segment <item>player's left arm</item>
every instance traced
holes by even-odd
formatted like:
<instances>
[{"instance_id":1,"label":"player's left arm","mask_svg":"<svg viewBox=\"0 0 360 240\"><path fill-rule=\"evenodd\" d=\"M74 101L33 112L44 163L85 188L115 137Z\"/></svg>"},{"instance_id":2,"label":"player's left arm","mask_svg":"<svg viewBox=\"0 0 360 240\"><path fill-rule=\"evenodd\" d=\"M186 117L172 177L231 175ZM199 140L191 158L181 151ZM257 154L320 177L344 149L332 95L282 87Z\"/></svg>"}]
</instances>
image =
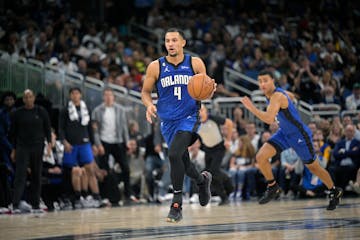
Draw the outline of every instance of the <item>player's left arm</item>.
<instances>
[{"instance_id":1,"label":"player's left arm","mask_svg":"<svg viewBox=\"0 0 360 240\"><path fill-rule=\"evenodd\" d=\"M268 124L272 124L275 120L275 118L280 109L281 105L281 103L284 99L282 98L286 97L282 94L278 93L274 93L270 99L270 102L265 112L257 108L248 97L244 97L240 100L249 111L250 111L262 121Z\"/></svg>"}]
</instances>

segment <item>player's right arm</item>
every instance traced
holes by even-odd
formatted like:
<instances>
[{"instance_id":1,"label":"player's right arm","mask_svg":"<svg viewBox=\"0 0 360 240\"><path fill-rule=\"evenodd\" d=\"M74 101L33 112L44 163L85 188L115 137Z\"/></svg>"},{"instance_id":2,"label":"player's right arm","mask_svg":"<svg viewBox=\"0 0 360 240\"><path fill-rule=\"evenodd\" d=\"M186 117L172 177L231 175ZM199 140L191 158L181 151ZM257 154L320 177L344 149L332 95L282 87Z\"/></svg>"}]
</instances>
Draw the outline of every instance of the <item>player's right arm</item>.
<instances>
[{"instance_id":1,"label":"player's right arm","mask_svg":"<svg viewBox=\"0 0 360 240\"><path fill-rule=\"evenodd\" d=\"M157 111L156 107L153 103L151 95L153 89L157 79L159 75L159 62L160 61L156 60L152 62L151 62L147 68L145 78L142 89L141 93L141 97L142 101L146 108L146 118L149 123L152 123L152 117L156 118L156 111Z\"/></svg>"}]
</instances>

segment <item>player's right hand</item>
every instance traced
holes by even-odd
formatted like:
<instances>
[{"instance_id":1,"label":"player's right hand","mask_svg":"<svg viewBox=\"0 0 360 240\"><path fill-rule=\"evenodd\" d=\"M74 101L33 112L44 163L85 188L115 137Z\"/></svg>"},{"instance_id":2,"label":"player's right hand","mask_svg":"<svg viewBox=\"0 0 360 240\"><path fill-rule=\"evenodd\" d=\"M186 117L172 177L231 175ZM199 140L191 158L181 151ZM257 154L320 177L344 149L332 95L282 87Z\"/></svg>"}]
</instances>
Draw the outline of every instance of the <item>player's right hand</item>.
<instances>
[{"instance_id":1,"label":"player's right hand","mask_svg":"<svg viewBox=\"0 0 360 240\"><path fill-rule=\"evenodd\" d=\"M156 115L157 109L155 105L149 105L147 108L146 114L146 118L148 122L152 124L152 117L156 118Z\"/></svg>"}]
</instances>

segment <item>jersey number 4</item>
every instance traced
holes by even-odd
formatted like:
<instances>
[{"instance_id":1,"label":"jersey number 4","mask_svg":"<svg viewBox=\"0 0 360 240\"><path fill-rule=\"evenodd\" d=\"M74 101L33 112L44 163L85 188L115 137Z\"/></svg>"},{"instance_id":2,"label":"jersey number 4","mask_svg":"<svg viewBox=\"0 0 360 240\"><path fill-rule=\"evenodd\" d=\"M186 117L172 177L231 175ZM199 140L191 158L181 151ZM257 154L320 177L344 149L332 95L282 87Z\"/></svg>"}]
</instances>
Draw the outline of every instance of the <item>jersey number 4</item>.
<instances>
[{"instance_id":1,"label":"jersey number 4","mask_svg":"<svg viewBox=\"0 0 360 240\"><path fill-rule=\"evenodd\" d=\"M181 100L181 87L179 86L175 87L174 88L174 96L177 96L178 100Z\"/></svg>"}]
</instances>

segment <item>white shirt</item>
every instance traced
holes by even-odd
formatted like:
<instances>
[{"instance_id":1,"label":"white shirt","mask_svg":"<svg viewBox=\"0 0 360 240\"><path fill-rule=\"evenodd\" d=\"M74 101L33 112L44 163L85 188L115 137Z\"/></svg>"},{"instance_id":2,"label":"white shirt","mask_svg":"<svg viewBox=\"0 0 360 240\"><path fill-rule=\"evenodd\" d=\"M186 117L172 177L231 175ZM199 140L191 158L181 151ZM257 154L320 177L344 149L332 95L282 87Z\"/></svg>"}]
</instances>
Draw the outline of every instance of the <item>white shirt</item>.
<instances>
[{"instance_id":1,"label":"white shirt","mask_svg":"<svg viewBox=\"0 0 360 240\"><path fill-rule=\"evenodd\" d=\"M105 142L108 143L116 143L116 124L115 119L116 119L115 115L115 111L114 107L105 107L105 111L103 117L103 125L101 126L100 135L100 139Z\"/></svg>"}]
</instances>

